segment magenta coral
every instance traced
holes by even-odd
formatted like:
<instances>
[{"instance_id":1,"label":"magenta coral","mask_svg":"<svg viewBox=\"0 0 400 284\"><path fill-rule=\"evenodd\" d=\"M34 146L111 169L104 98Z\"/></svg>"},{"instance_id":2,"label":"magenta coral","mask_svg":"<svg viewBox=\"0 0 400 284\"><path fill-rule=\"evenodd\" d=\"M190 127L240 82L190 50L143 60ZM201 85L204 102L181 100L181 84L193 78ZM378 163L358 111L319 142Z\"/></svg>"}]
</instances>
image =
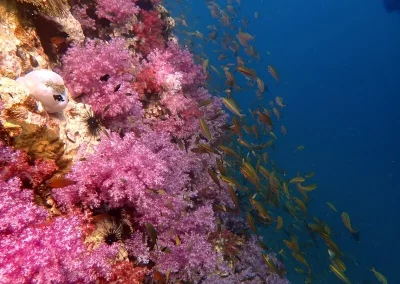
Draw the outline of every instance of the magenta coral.
<instances>
[{"instance_id":1,"label":"magenta coral","mask_svg":"<svg viewBox=\"0 0 400 284\"><path fill-rule=\"evenodd\" d=\"M38 220L43 221L48 215L47 211L43 208L41 208L33 204L33 193L29 190L21 190L22 182L17 178L13 178L5 182L0 180L0 235L16 234L17 235L27 227L35 224Z\"/></svg>"},{"instance_id":2,"label":"magenta coral","mask_svg":"<svg viewBox=\"0 0 400 284\"><path fill-rule=\"evenodd\" d=\"M109 42L103 42L89 41L83 46L77 45L69 49L63 59L62 76L72 96L75 97L82 96L82 101L91 105L94 111L100 113L108 106L110 106L104 117L128 116L126 115L140 116L141 105L137 99L137 94L131 89L132 74L135 61L125 46L125 41L122 39L115 39Z\"/></svg>"},{"instance_id":3,"label":"magenta coral","mask_svg":"<svg viewBox=\"0 0 400 284\"><path fill-rule=\"evenodd\" d=\"M114 1L106 0L97 0L97 11L96 13L99 18L106 18L111 22L118 25L123 24L128 22L139 13L140 9L136 5L133 0L112 0Z\"/></svg>"},{"instance_id":4,"label":"magenta coral","mask_svg":"<svg viewBox=\"0 0 400 284\"><path fill-rule=\"evenodd\" d=\"M93 283L98 277L109 278L111 274L110 260L116 257L117 247L104 245L96 250L88 251L83 241L83 234L81 230L82 218L77 215L70 215L66 217L59 217L48 221L48 214L45 209L40 208L33 203L33 191L21 189L21 182L15 177L7 182L0 181L0 260L0 283Z\"/></svg>"},{"instance_id":5,"label":"magenta coral","mask_svg":"<svg viewBox=\"0 0 400 284\"><path fill-rule=\"evenodd\" d=\"M169 134L146 129L139 137L128 133L123 139L113 134L110 139L105 139L95 148L95 153L84 161L78 161L72 168L72 172L67 177L77 181L76 185L54 190L54 195L59 204L68 207L75 204L82 204L87 207L100 207L103 203L109 208L132 208L134 212L132 222L141 231L146 223L151 223L158 233L157 247L170 247L172 253L166 253L159 251L151 251L141 243L141 235L135 232L131 242L127 241L127 246L134 258L141 259L145 264L150 260L155 262L159 270L165 273L168 269L173 272L180 272L182 278L189 279L194 271L205 273L213 267L217 258L212 246L207 240L208 233L215 228L214 214L211 204L200 206L195 204L193 200L197 194L197 189L193 187L196 175L206 175L205 170L191 174L194 155L180 150L171 140ZM176 234L180 237L181 245L174 245L171 241ZM180 212L188 212L183 217Z\"/></svg>"},{"instance_id":6,"label":"magenta coral","mask_svg":"<svg viewBox=\"0 0 400 284\"><path fill-rule=\"evenodd\" d=\"M147 201L145 197L149 189L157 188L163 185L167 168L166 162L158 158L156 153L153 153L147 146L142 143L132 134L128 134L122 139L115 134L111 134L110 140L105 137L97 148L95 154L87 158L87 161L79 161L74 164L71 174L67 176L78 184L54 191L54 195L59 202L64 205L70 205L80 203L91 208L99 207L103 202L112 208L124 206L134 206L138 204L145 206Z\"/></svg>"}]
</instances>

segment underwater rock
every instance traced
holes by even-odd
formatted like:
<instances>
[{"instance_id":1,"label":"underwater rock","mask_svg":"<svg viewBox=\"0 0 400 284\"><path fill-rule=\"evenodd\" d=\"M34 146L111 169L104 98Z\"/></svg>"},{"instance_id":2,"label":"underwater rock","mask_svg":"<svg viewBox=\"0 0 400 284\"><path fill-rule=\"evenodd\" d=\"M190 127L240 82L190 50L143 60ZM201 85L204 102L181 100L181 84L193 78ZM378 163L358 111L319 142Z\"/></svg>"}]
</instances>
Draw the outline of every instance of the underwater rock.
<instances>
[{"instance_id":1,"label":"underwater rock","mask_svg":"<svg viewBox=\"0 0 400 284\"><path fill-rule=\"evenodd\" d=\"M76 20L68 9L65 13L64 17L52 17L44 15L43 15L47 20L52 21L57 24L58 24L60 30L68 35L68 40L72 42L78 43L82 43L85 39L85 38L81 25L77 19Z\"/></svg>"},{"instance_id":2,"label":"underwater rock","mask_svg":"<svg viewBox=\"0 0 400 284\"><path fill-rule=\"evenodd\" d=\"M31 95L29 90L26 86L8 78L4 77L0 79L0 91L3 108L2 112L0 116L0 120L8 134L12 139L12 146L17 149L20 149L25 151L34 158L39 158L50 159L59 163L64 153L64 143L59 137L59 119L50 117L44 109L42 104Z\"/></svg>"},{"instance_id":3,"label":"underwater rock","mask_svg":"<svg viewBox=\"0 0 400 284\"><path fill-rule=\"evenodd\" d=\"M45 110L49 113L61 112L68 104L67 90L64 84L62 77L56 73L50 70L43 69L41 70L37 70L30 72L23 77L19 77L16 81L20 83L25 85L30 90L30 94L42 103Z\"/></svg>"},{"instance_id":4,"label":"underwater rock","mask_svg":"<svg viewBox=\"0 0 400 284\"><path fill-rule=\"evenodd\" d=\"M21 19L18 15L14 1L0 1L0 15L1 20L0 31L0 76L3 76L14 79L28 72L37 68L48 69L48 59L40 43L40 40L31 22L27 18Z\"/></svg>"},{"instance_id":5,"label":"underwater rock","mask_svg":"<svg viewBox=\"0 0 400 284\"><path fill-rule=\"evenodd\" d=\"M3 78L0 78L0 100L3 106L3 110L0 116L0 121L8 137L12 140L11 143L15 148L24 150L33 157L51 159L56 161L61 172L67 169L72 161L79 158L78 151L83 148L82 145L86 145L93 146L98 143L98 137L92 137L88 131L87 119L90 114L93 113L89 105L78 103L72 99L69 102L63 113L59 113L50 115L44 110L42 103L30 95L30 91L26 86L8 78ZM91 148L86 146L85 150L90 152Z\"/></svg>"},{"instance_id":6,"label":"underwater rock","mask_svg":"<svg viewBox=\"0 0 400 284\"><path fill-rule=\"evenodd\" d=\"M155 8L155 9L160 15L160 16L166 20L167 28L168 31L172 31L175 26L175 21L168 10L162 5L157 5Z\"/></svg>"}]
</instances>

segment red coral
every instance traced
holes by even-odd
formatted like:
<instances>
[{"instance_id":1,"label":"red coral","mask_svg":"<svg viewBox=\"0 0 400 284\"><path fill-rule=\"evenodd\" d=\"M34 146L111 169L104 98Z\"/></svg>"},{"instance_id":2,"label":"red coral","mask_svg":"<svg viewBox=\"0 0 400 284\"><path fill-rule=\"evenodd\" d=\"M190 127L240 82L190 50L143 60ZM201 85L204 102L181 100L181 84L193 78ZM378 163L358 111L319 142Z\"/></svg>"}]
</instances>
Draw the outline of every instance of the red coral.
<instances>
[{"instance_id":1,"label":"red coral","mask_svg":"<svg viewBox=\"0 0 400 284\"><path fill-rule=\"evenodd\" d=\"M155 49L159 49L162 50L166 48L164 33L166 26L166 22L162 19L157 11L151 11L141 10L139 15L141 19L133 28L134 33L136 34L139 40L138 49L144 56L146 56Z\"/></svg>"},{"instance_id":2,"label":"red coral","mask_svg":"<svg viewBox=\"0 0 400 284\"><path fill-rule=\"evenodd\" d=\"M58 168L53 160L45 160L39 159L32 161L29 156L25 152L18 150L14 150L10 147L7 147L0 143L0 179L6 181L13 177L19 177L23 182L25 187L31 187L35 188L52 176L52 175Z\"/></svg>"},{"instance_id":3,"label":"red coral","mask_svg":"<svg viewBox=\"0 0 400 284\"><path fill-rule=\"evenodd\" d=\"M156 76L156 72L152 67L148 66L144 68L136 75L136 80L133 84L133 86L136 91L139 95L139 98L142 99L148 94L157 94L162 91L162 87L161 86L158 82Z\"/></svg>"},{"instance_id":4,"label":"red coral","mask_svg":"<svg viewBox=\"0 0 400 284\"><path fill-rule=\"evenodd\" d=\"M112 279L100 281L100 283L107 283L130 284L138 284L143 283L144 278L148 272L149 271L147 268L143 267L134 267L132 263L127 261L122 261L113 265L112 270L113 274L111 278Z\"/></svg>"}]
</instances>

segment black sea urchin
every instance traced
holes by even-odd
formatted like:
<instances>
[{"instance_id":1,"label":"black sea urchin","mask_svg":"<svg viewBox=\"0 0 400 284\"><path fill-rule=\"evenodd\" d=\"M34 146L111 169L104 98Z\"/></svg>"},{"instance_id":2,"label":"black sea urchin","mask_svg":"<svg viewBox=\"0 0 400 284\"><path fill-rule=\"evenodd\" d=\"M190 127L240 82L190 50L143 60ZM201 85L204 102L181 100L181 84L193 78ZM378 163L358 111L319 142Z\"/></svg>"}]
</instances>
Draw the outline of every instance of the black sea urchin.
<instances>
[{"instance_id":1,"label":"black sea urchin","mask_svg":"<svg viewBox=\"0 0 400 284\"><path fill-rule=\"evenodd\" d=\"M114 243L122 240L123 227L122 225L117 223L114 219L109 219L111 220L104 220L100 225L100 233L102 238L106 244L111 245Z\"/></svg>"},{"instance_id":2,"label":"black sea urchin","mask_svg":"<svg viewBox=\"0 0 400 284\"><path fill-rule=\"evenodd\" d=\"M90 136L95 138L99 136L102 131L104 130L104 126L102 124L102 116L95 113L91 110L86 110L86 112L84 116L83 115L83 120L86 126L87 130L87 131Z\"/></svg>"}]
</instances>

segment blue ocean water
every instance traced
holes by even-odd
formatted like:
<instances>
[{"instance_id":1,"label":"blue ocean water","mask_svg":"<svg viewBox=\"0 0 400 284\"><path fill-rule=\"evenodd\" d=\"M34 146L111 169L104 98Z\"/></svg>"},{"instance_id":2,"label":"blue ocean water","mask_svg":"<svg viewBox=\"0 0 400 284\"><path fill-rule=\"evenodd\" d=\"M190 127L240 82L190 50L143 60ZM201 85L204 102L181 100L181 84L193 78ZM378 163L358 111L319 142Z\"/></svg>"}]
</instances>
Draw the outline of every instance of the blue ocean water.
<instances>
[{"instance_id":1,"label":"blue ocean water","mask_svg":"<svg viewBox=\"0 0 400 284\"><path fill-rule=\"evenodd\" d=\"M261 57L261 61L248 63L263 77L270 90L264 97L265 103L281 95L288 106L282 113L282 120L288 131L287 137L278 138L273 156L279 166L284 168L289 176L295 176L298 171L305 173L315 170L318 188L311 196L313 200L309 206L310 214L320 217L331 226L335 239L346 256L348 270L345 274L355 283L379 283L368 269L373 266L387 277L389 283L400 283L400 275L397 271L400 249L398 238L400 230L399 214L400 186L399 176L400 170L399 130L400 126L398 111L400 107L400 13L387 13L381 0L312 0L306 1L284 0L243 0L238 11L238 17L232 20L232 35L236 34L244 15L250 21L247 31L256 37L254 45ZM218 21L211 17L205 1L184 1L176 7L176 1L167 1L173 14L184 13L191 31L197 30L208 35L207 25L214 24L220 28ZM201 49L215 66L236 61L234 57L220 63L217 58L222 47L198 40L202 45ZM361 232L361 243L354 241L342 223L340 214L343 210L349 213L354 228ZM320 271L315 271L317 283L341 283L326 267L317 266ZM244 110L255 98L254 91L244 92L235 97ZM271 63L280 73L280 82L276 87L266 68ZM294 283L304 283L304 278L292 272L286 276ZM336 214L325 204L331 201L340 212ZM298 145L305 145L304 151L293 153ZM222 9L227 5L227 1L217 0ZM253 15L257 10L260 14L257 20ZM222 85L225 79L216 77ZM232 1L235 8L239 7L236 1Z\"/></svg>"}]
</instances>

